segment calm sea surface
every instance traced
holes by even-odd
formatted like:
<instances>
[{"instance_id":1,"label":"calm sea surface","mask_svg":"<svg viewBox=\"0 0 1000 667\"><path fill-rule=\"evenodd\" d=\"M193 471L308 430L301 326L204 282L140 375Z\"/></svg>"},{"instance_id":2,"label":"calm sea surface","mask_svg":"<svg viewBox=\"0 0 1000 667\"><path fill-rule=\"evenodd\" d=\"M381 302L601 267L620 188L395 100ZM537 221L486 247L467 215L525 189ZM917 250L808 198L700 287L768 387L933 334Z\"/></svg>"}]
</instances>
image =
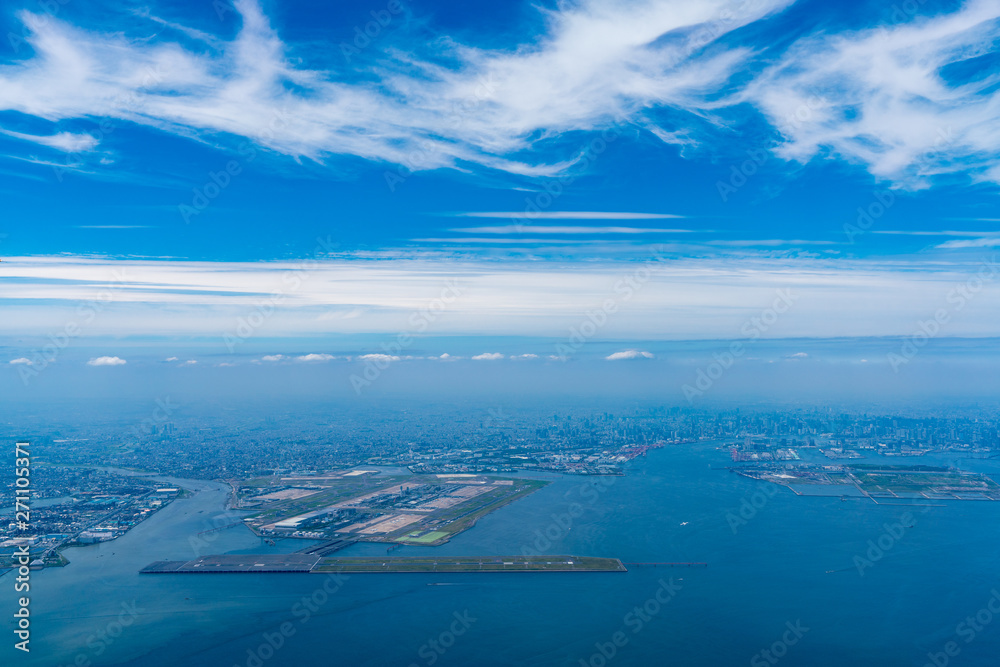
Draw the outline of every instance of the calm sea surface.
<instances>
[{"instance_id":1,"label":"calm sea surface","mask_svg":"<svg viewBox=\"0 0 1000 667\"><path fill-rule=\"evenodd\" d=\"M805 497L727 472L728 454L709 445L663 448L636 462L626 478L553 477L550 486L493 514L442 548L399 548L392 556L429 554L502 555L530 552L620 557L625 562L705 561L708 568L677 569L631 566L627 574L558 574L353 575L340 582L318 575L138 575L139 569L157 559L190 559L208 553L293 551L304 544L287 540L269 548L241 526L196 537L199 532L236 520L221 515L229 487L213 482L181 481L199 493L174 503L117 541L66 551L71 566L32 573L32 636L30 657L13 649L14 576L0 576L0 600L8 628L0 650L0 664L33 665L239 666L384 665L808 665L813 666L934 664L971 665L1000 665L1000 615L984 610L1000 586L1000 502L948 502L939 507L879 506L858 498ZM385 546L362 543L340 555L384 555ZM1000 474L997 462L961 461L962 467ZM921 463L954 463L944 459L921 459ZM861 575L854 557L866 559Z\"/></svg>"}]
</instances>

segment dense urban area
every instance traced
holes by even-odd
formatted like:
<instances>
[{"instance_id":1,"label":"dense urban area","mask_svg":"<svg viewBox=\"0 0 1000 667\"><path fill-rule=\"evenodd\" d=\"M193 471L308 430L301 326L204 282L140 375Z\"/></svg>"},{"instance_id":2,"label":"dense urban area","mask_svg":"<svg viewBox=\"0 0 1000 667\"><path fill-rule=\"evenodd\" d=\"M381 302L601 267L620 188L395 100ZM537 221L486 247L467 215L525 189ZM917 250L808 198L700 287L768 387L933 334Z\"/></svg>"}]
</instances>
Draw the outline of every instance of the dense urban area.
<instances>
[{"instance_id":1,"label":"dense urban area","mask_svg":"<svg viewBox=\"0 0 1000 667\"><path fill-rule=\"evenodd\" d=\"M654 448L710 442L728 451L734 465L794 467L806 449L839 466L847 459L914 456L947 451L960 458L1000 457L1000 417L994 412L970 410L908 415L852 413L815 409L748 410L735 408L715 411L656 407L619 409L614 411L504 406L461 408L442 404L435 409L378 408L339 413L323 406L290 408L285 411L174 405L167 398L145 415L140 407L135 417L106 417L91 411L45 418L48 429L34 433L15 432L11 424L3 425L5 439L31 441L33 464L30 528L26 529L14 521L14 480L5 480L6 501L0 510L0 556L9 556L16 545L29 544L37 567L63 564L60 547L113 540L185 492L183 487L149 477L150 472L180 478L225 480L234 486L234 506L254 509L254 496L275 498L286 512L247 524L263 535L275 534L275 525L310 508L294 489L322 490L316 498L341 499L337 484L316 479L325 474L359 484L356 493L373 491L364 475L350 481L347 472L365 465L421 476L422 486L400 487L375 511L369 503L361 513L337 504L337 512L296 527L326 538L336 534L336 525L357 525L359 539L385 539L361 520L390 517L395 508L477 493L470 486L481 482L503 497L502 474L540 472L583 475L626 475L628 462ZM434 518L407 529L408 515L403 511L384 535L417 542L433 535L440 541L466 524L448 527L455 517ZM480 476L457 484L455 476ZM745 472L763 479L771 472ZM435 476L445 481L428 483Z\"/></svg>"}]
</instances>

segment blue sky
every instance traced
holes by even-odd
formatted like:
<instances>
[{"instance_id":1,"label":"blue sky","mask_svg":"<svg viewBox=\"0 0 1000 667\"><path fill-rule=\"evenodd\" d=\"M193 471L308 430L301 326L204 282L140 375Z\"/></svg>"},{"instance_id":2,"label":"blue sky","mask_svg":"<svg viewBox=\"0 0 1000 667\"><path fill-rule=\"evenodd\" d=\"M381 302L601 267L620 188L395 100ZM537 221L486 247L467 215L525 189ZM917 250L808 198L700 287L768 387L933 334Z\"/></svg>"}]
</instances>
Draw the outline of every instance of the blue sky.
<instances>
[{"instance_id":1,"label":"blue sky","mask_svg":"<svg viewBox=\"0 0 1000 667\"><path fill-rule=\"evenodd\" d=\"M72 340L148 339L150 354L170 354L163 340L198 342L241 359L222 341L263 305L269 313L252 336L273 343L272 356L308 340L317 354L337 336L355 337L337 353L356 357L396 334L563 339L609 297L616 310L588 341L665 341L738 338L747 320L768 307L779 288L796 292L796 305L764 338L905 337L989 263L1000 240L997 188L1000 183L1000 9L995 2L825 2L788 0L536 3L362 2L112 3L72 0L61 3L6 3L0 21L0 190L5 198L0 241L0 332L11 360L34 359L46 339L77 320L84 305L108 297ZM939 335L996 337L999 294L991 273ZM421 331L410 331L412 320L457 279L462 294ZM628 299L619 285L644 270ZM109 341L103 356L122 356Z\"/></svg>"}]
</instances>

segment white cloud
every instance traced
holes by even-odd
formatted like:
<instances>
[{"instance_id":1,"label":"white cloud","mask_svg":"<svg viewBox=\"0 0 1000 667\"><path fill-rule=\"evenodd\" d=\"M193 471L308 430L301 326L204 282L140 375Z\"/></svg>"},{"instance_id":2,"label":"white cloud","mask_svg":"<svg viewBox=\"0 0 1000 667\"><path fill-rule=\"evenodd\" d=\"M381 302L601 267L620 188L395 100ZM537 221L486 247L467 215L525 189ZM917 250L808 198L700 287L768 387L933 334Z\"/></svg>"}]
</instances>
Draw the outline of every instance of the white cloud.
<instances>
[{"instance_id":1,"label":"white cloud","mask_svg":"<svg viewBox=\"0 0 1000 667\"><path fill-rule=\"evenodd\" d=\"M14 365L33 365L33 363L30 359L22 357L23 358L12 359L14 360L9 361L9 364Z\"/></svg>"},{"instance_id":2,"label":"white cloud","mask_svg":"<svg viewBox=\"0 0 1000 667\"><path fill-rule=\"evenodd\" d=\"M808 353L802 352L798 352L796 353L791 354L786 358L795 359L801 359L809 357Z\"/></svg>"},{"instance_id":3,"label":"white cloud","mask_svg":"<svg viewBox=\"0 0 1000 667\"><path fill-rule=\"evenodd\" d=\"M323 353L323 354L312 353L296 357L295 360L301 362L323 362L336 359L336 357L332 355Z\"/></svg>"},{"instance_id":4,"label":"white cloud","mask_svg":"<svg viewBox=\"0 0 1000 667\"><path fill-rule=\"evenodd\" d=\"M537 354L529 353L518 355L513 355L509 358L514 359L529 360L538 359L539 357Z\"/></svg>"},{"instance_id":5,"label":"white cloud","mask_svg":"<svg viewBox=\"0 0 1000 667\"><path fill-rule=\"evenodd\" d=\"M390 362L399 361L400 357L398 356L379 353L373 353L369 354L361 355L357 357L360 360L379 362Z\"/></svg>"},{"instance_id":6,"label":"white cloud","mask_svg":"<svg viewBox=\"0 0 1000 667\"><path fill-rule=\"evenodd\" d=\"M592 240L570 239L552 239L532 237L528 238L512 238L501 236L497 237L432 237L411 239L415 242L431 244L467 244L478 245L482 244L499 245L528 245L541 247L548 246L592 245L596 242Z\"/></svg>"},{"instance_id":7,"label":"white cloud","mask_svg":"<svg viewBox=\"0 0 1000 667\"><path fill-rule=\"evenodd\" d=\"M75 228L80 229L100 229L104 230L109 229L146 229L153 228L153 226L147 225L76 225Z\"/></svg>"},{"instance_id":8,"label":"white cloud","mask_svg":"<svg viewBox=\"0 0 1000 667\"><path fill-rule=\"evenodd\" d=\"M741 239L739 240L728 240L710 241L704 242L708 245L728 247L769 247L792 246L825 245L836 245L835 241L821 240L779 239Z\"/></svg>"},{"instance_id":9,"label":"white cloud","mask_svg":"<svg viewBox=\"0 0 1000 667\"><path fill-rule=\"evenodd\" d=\"M872 174L910 188L926 187L933 176L944 174L968 174L977 179L1000 182L1000 110L997 71L984 64L978 78L950 82L945 74L952 65L969 67L976 58L994 53L1000 34L1000 6L993 0L970 0L958 11L854 32L809 36L797 42L778 63L758 76L737 99L754 103L783 134L778 156L803 163L815 157L833 156L864 165Z\"/></svg>"},{"instance_id":10,"label":"white cloud","mask_svg":"<svg viewBox=\"0 0 1000 667\"><path fill-rule=\"evenodd\" d=\"M191 359L193 360L187 360L181 365L197 365L199 361Z\"/></svg>"},{"instance_id":11,"label":"white cloud","mask_svg":"<svg viewBox=\"0 0 1000 667\"><path fill-rule=\"evenodd\" d=\"M780 157L798 162L829 156L864 165L877 177L918 189L941 174L967 174L978 180L1000 182L1000 134L999 75L984 63L980 78L951 80L955 70L995 53L1000 33L996 0L970 0L959 10L853 32L819 32L801 38L737 93L718 98L755 53L727 42L726 35L789 6L792 0L628 0L613 3L585 0L543 10L544 25L532 42L484 49L443 39L427 41L400 30L368 52L381 57L323 70L304 70L255 0L235 1L242 23L234 38L214 36L143 13L129 32L81 30L53 16L19 12L17 17L30 28L31 54L0 67L0 108L48 121L105 117L221 145L227 136L248 138L282 155L323 161L338 154L402 165L413 171L473 165L527 175L554 175L582 162L586 144L532 152L557 137L606 129L617 120L671 145L699 143L705 127L721 122L712 115L750 102L781 132ZM4 131L10 136L77 154L95 149L98 141L87 134L36 135ZM535 216L539 219L648 219L675 216L634 212L550 211ZM465 217L509 217L503 212L467 212ZM196 41L167 42L174 29ZM20 157L38 163L76 169L83 167Z\"/></svg>"},{"instance_id":12,"label":"white cloud","mask_svg":"<svg viewBox=\"0 0 1000 667\"><path fill-rule=\"evenodd\" d=\"M649 359L654 358L653 354L649 352L633 349L613 353L605 357L605 359L613 361L620 360Z\"/></svg>"},{"instance_id":13,"label":"white cloud","mask_svg":"<svg viewBox=\"0 0 1000 667\"><path fill-rule=\"evenodd\" d=\"M127 364L126 360L120 358L116 356L103 356L101 357L93 358L88 361L86 365L95 366L117 366Z\"/></svg>"},{"instance_id":14,"label":"white cloud","mask_svg":"<svg viewBox=\"0 0 1000 667\"><path fill-rule=\"evenodd\" d=\"M178 361L178 357L174 356L170 357L165 359L166 362L171 362Z\"/></svg>"},{"instance_id":15,"label":"white cloud","mask_svg":"<svg viewBox=\"0 0 1000 667\"><path fill-rule=\"evenodd\" d=\"M266 355L261 357L261 360L267 362L277 362L282 360L286 358L283 354L276 354L274 355Z\"/></svg>"},{"instance_id":16,"label":"white cloud","mask_svg":"<svg viewBox=\"0 0 1000 667\"><path fill-rule=\"evenodd\" d=\"M32 135L0 129L0 133L8 136L26 141L32 142L69 153L75 153L89 151L97 146L98 141L94 136L87 134L75 134L64 132L53 135L44 136Z\"/></svg>"},{"instance_id":17,"label":"white cloud","mask_svg":"<svg viewBox=\"0 0 1000 667\"><path fill-rule=\"evenodd\" d=\"M385 41L392 53L344 75L342 63L328 71L303 69L254 0L235 0L242 26L230 41L169 24L197 39L197 45L165 41L162 19L147 16L148 28L132 25L128 33L83 30L54 17L21 11L16 16L32 30L27 40L33 53L0 68L0 108L51 121L103 117L140 124L187 137L245 136L282 155L319 160L338 154L404 165L415 171L472 164L519 174L540 175L559 173L582 158L584 146L568 147L550 164L525 152L556 134L607 128L617 116L672 144L691 143L683 132L663 131L647 115L655 107L702 115L710 97L745 61L751 51L722 45L724 35L785 7L792 0L704 0L700 2L641 0L610 4L589 0L544 11L545 29L534 42L500 49L477 48L443 40L410 39L410 44ZM51 141L68 147L88 140L71 136Z\"/></svg>"},{"instance_id":18,"label":"white cloud","mask_svg":"<svg viewBox=\"0 0 1000 667\"><path fill-rule=\"evenodd\" d=\"M690 233L694 230L682 229L621 227L604 226L600 227L572 226L540 226L528 224L511 224L513 225L458 228L451 229L448 231L464 233L501 234L565 234L569 235L580 234L629 234Z\"/></svg>"},{"instance_id":19,"label":"white cloud","mask_svg":"<svg viewBox=\"0 0 1000 667\"><path fill-rule=\"evenodd\" d=\"M978 237L993 236L1000 235L1000 232L976 231L944 230L937 231L919 230L871 230L872 234L893 235L932 236Z\"/></svg>"},{"instance_id":20,"label":"white cloud","mask_svg":"<svg viewBox=\"0 0 1000 667\"><path fill-rule=\"evenodd\" d=\"M951 240L945 242L935 247L941 249L983 248L986 247L996 247L1000 246L1000 237L987 237L965 240Z\"/></svg>"},{"instance_id":21,"label":"white cloud","mask_svg":"<svg viewBox=\"0 0 1000 667\"><path fill-rule=\"evenodd\" d=\"M596 339L612 341L707 338L730 339L738 326L772 304L780 287L799 296L793 306L765 336L814 337L910 335L914 323L927 318L928 308L946 307L948 292L981 270L979 252L934 251L890 260L771 255L766 251L741 250L715 257L670 257L669 261L644 263L650 278L602 326ZM564 337L584 314L617 295L614 285L636 273L637 263L614 260L559 263L511 260L499 261L437 256L398 256L390 263L379 257L317 260L300 289L288 293L268 321L269 335L288 337L311 335L380 335L372 345L411 328L411 316L440 297L444 281L456 277L463 291L433 323L436 335L510 335ZM5 257L4 317L0 319L0 336L44 335L73 318L77 304L99 298L101 288L117 270L127 277L84 336L211 335L232 330L233 323L259 307L259 294L274 292L277 276L301 267L295 260L249 263L55 256ZM1000 279L990 280L948 328L948 336L1000 336ZM364 317L319 322L317 313L356 307L365 310ZM271 354L267 361L288 360L284 355Z\"/></svg>"},{"instance_id":22,"label":"white cloud","mask_svg":"<svg viewBox=\"0 0 1000 667\"><path fill-rule=\"evenodd\" d=\"M554 219L583 220L593 219L626 220L658 219L681 218L686 217L681 215L657 213L588 211L536 211L528 213L522 212L463 212L451 214L458 217L532 219L550 220ZM556 226L550 229L561 229Z\"/></svg>"},{"instance_id":23,"label":"white cloud","mask_svg":"<svg viewBox=\"0 0 1000 667\"><path fill-rule=\"evenodd\" d=\"M502 353L483 353L471 357L472 360L498 360L506 358Z\"/></svg>"}]
</instances>

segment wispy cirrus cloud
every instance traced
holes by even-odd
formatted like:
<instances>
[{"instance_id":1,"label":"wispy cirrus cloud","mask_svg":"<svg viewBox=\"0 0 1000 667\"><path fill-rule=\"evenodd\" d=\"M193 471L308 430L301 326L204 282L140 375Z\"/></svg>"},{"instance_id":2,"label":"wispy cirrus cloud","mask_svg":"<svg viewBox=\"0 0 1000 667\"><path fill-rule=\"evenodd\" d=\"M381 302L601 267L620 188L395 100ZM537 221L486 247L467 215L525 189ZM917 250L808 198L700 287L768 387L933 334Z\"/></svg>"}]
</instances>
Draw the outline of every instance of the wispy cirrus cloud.
<instances>
[{"instance_id":1,"label":"wispy cirrus cloud","mask_svg":"<svg viewBox=\"0 0 1000 667\"><path fill-rule=\"evenodd\" d=\"M531 219L554 220L558 219L573 220L647 220L681 218L685 216L675 214L657 213L627 212L593 211L535 211L526 215L524 211L519 212L461 212L448 214L457 217L490 218L505 218L522 219L526 217Z\"/></svg>"},{"instance_id":2,"label":"wispy cirrus cloud","mask_svg":"<svg viewBox=\"0 0 1000 667\"><path fill-rule=\"evenodd\" d=\"M569 238L547 238L528 235L514 238L507 235L499 235L486 237L468 237L464 236L446 237L428 237L411 239L415 242L431 244L461 244L484 245L516 245L545 246L552 245L556 246L565 245L591 245L595 243L611 243L607 240L597 241L591 239Z\"/></svg>"},{"instance_id":3,"label":"wispy cirrus cloud","mask_svg":"<svg viewBox=\"0 0 1000 667\"><path fill-rule=\"evenodd\" d=\"M782 134L776 153L786 159L804 163L814 158L835 158L862 165L876 177L910 188L926 188L935 176L962 175L974 180L1000 183L1000 91L1000 73L990 63L1000 40L1000 6L993 0L970 0L956 12L914 17L910 22L880 25L857 31L811 35L801 39L733 99L753 103Z\"/></svg>"},{"instance_id":4,"label":"wispy cirrus cloud","mask_svg":"<svg viewBox=\"0 0 1000 667\"><path fill-rule=\"evenodd\" d=\"M1000 235L1000 231L995 232L985 231L957 230L873 230L870 232L874 234L891 235L930 236L978 237L996 235Z\"/></svg>"},{"instance_id":5,"label":"wispy cirrus cloud","mask_svg":"<svg viewBox=\"0 0 1000 667\"><path fill-rule=\"evenodd\" d=\"M743 104L754 106L780 135L776 155L794 162L831 157L861 165L877 177L911 189L925 187L933 178L956 175L1000 184L1000 107L997 103L1000 76L990 64L1000 38L1000 7L991 0L969 0L957 10L859 30L806 34L789 47L765 53L770 42L743 44L732 33L788 7L793 0L628 1L617 4L587 0L538 13L537 38L502 48L482 48L447 39L417 39L400 30L378 58L364 58L348 69L340 63L304 68L255 0L236 0L234 7L242 23L235 36L211 35L140 11L134 17L148 24L148 34L132 38L105 28L89 29L26 11L19 11L33 55L0 65L0 110L15 111L48 125L68 120L106 117L223 147L245 137L281 155L325 162L342 155L399 165L410 171L475 167L529 176L554 176L565 172L583 158L579 143L563 141L575 133L596 133L618 122L652 141L685 146L716 142L728 128L746 120ZM98 141L90 135L62 132L30 134L6 129L6 135L74 154L70 168L86 173ZM669 214L547 211L536 219L655 219ZM509 217L506 212L467 212L466 217ZM41 165L51 161L18 155Z\"/></svg>"},{"instance_id":6,"label":"wispy cirrus cloud","mask_svg":"<svg viewBox=\"0 0 1000 667\"><path fill-rule=\"evenodd\" d=\"M733 247L769 247L792 246L837 245L837 242L825 240L783 239L737 239L735 240L712 240L703 242L707 245Z\"/></svg>"},{"instance_id":7,"label":"wispy cirrus cloud","mask_svg":"<svg viewBox=\"0 0 1000 667\"><path fill-rule=\"evenodd\" d=\"M146 229L153 228L153 226L147 225L76 225L75 228L80 229L102 229L106 230L113 229Z\"/></svg>"},{"instance_id":8,"label":"wispy cirrus cloud","mask_svg":"<svg viewBox=\"0 0 1000 667\"><path fill-rule=\"evenodd\" d=\"M0 133L18 139L34 143L65 152L73 153L92 150L99 144L98 139L88 134L76 134L68 132L63 132L51 135L34 135L0 129Z\"/></svg>"},{"instance_id":9,"label":"wispy cirrus cloud","mask_svg":"<svg viewBox=\"0 0 1000 667\"><path fill-rule=\"evenodd\" d=\"M653 107L700 118L708 100L750 56L750 49L723 46L723 36L787 6L791 0L672 2L641 0L612 5L591 0L538 14L546 27L535 41L504 49L475 48L446 39L393 44L390 56L346 73L340 63L329 69L306 69L288 55L289 49L255 0L236 0L234 7L243 23L234 38L212 36L139 12L149 25L148 36L132 37L106 29L91 30L22 10L16 15L30 30L26 40L34 54L0 66L0 107L48 122L105 116L218 145L228 136L246 137L282 155L321 161L340 154L403 165L414 171L472 164L522 175L553 175L564 171L581 157L578 147L543 155L526 152L554 136L603 129L617 117L670 143L690 143L681 133L659 129L646 112ZM159 33L165 25L197 40L197 48ZM59 138L64 148L94 148L88 139ZM472 107L476 113L455 112Z\"/></svg>"},{"instance_id":10,"label":"wispy cirrus cloud","mask_svg":"<svg viewBox=\"0 0 1000 667\"><path fill-rule=\"evenodd\" d=\"M935 246L940 249L957 249L980 248L985 248L1000 247L1000 236L990 236L964 240L951 240Z\"/></svg>"},{"instance_id":11,"label":"wispy cirrus cloud","mask_svg":"<svg viewBox=\"0 0 1000 667\"><path fill-rule=\"evenodd\" d=\"M692 233L696 230L684 229L649 228L607 226L572 226L504 225L502 226L489 226L458 228L453 228L448 231L459 233L504 234L554 234L577 235L617 235Z\"/></svg>"}]
</instances>

